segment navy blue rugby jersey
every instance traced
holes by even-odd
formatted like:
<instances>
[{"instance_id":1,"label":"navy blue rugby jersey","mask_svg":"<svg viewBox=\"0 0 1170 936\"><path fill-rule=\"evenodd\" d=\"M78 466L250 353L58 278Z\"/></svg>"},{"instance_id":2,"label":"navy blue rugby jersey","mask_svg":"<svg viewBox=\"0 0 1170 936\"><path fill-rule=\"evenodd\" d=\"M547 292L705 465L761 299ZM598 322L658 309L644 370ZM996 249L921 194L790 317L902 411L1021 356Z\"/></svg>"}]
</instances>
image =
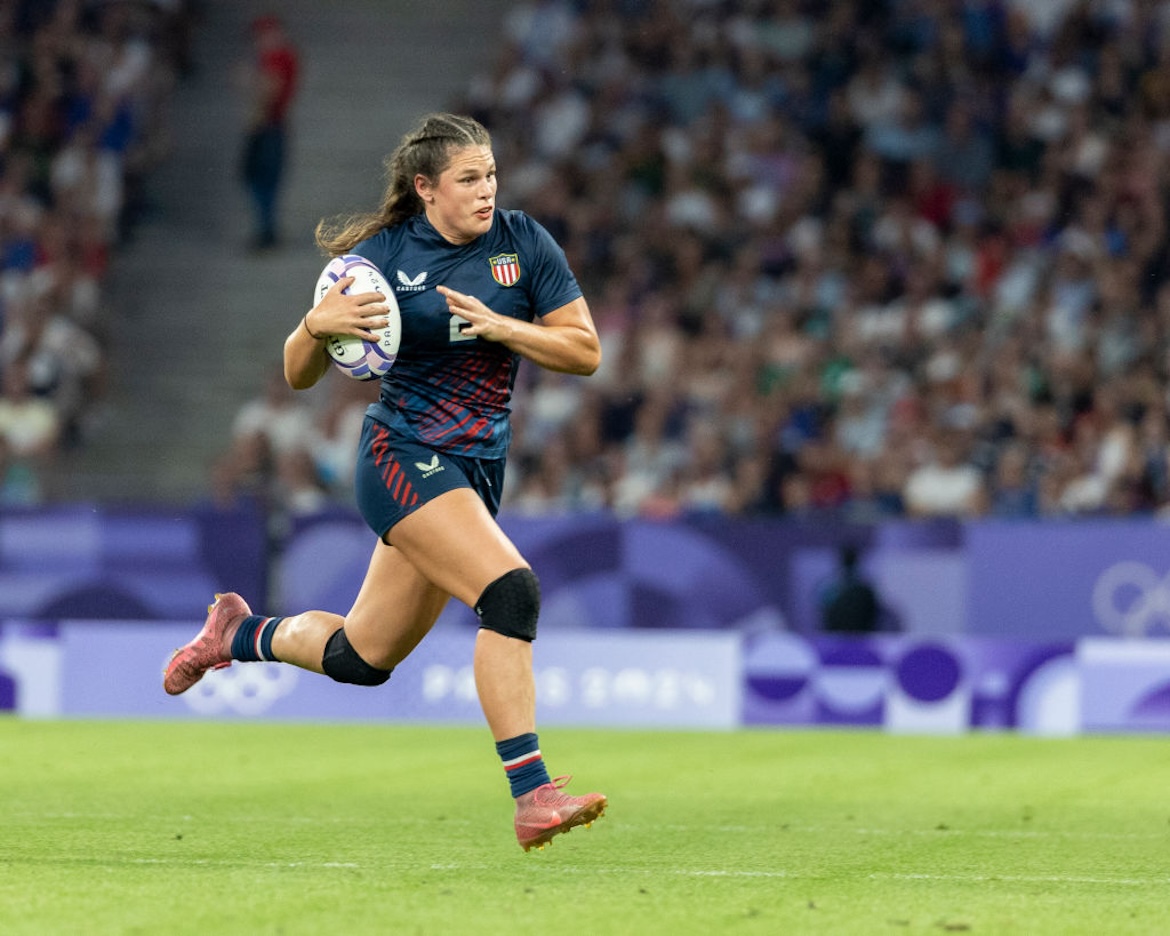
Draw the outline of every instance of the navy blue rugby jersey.
<instances>
[{"instance_id":1,"label":"navy blue rugby jersey","mask_svg":"<svg viewBox=\"0 0 1170 936\"><path fill-rule=\"evenodd\" d=\"M520 211L496 209L491 229L469 244L455 245L445 240L421 213L358 244L352 251L377 264L394 290L402 315L402 338L395 364L381 380L380 402L370 406L370 413L391 428L437 449L484 458L504 457L510 440L510 401L520 357L501 344L462 334L459 327L467 321L449 313L445 299L434 287L442 285L477 298L494 312L529 322L575 300L583 294L561 248L540 224Z\"/></svg>"}]
</instances>

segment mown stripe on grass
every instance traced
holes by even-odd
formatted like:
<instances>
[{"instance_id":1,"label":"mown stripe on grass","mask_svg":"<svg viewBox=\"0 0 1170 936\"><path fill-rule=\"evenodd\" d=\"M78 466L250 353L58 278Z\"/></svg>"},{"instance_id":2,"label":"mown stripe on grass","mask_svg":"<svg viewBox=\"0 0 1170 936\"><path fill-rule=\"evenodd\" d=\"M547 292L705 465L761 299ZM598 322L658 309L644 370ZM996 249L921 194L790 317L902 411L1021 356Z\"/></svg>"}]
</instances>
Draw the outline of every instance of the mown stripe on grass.
<instances>
[{"instance_id":1,"label":"mown stripe on grass","mask_svg":"<svg viewBox=\"0 0 1170 936\"><path fill-rule=\"evenodd\" d=\"M777 832L822 835L846 832L862 836L913 836L930 837L943 836L1016 839L1076 839L1090 841L1125 841L1170 840L1170 831L1132 832L1114 832L1053 829L965 829L961 827L939 826L913 828L849 827L780 822L767 825L656 824L653 830L686 833L718 833L738 835L771 835ZM12 817L8 821L26 825L37 820L53 821L96 820L121 822L136 821L158 823L196 820L192 815L145 816L134 813L114 813L54 812ZM352 825L355 821L350 817L306 816L281 816L281 822L290 825ZM434 824L438 819L415 816L397 816L382 820L387 824L417 826ZM606 816L606 828L619 826L626 831L641 832L651 828L644 824L612 821ZM252 822L267 825L272 822L269 816L236 815L230 820L236 824ZM479 820L445 817L440 821L446 826L479 826Z\"/></svg>"}]
</instances>

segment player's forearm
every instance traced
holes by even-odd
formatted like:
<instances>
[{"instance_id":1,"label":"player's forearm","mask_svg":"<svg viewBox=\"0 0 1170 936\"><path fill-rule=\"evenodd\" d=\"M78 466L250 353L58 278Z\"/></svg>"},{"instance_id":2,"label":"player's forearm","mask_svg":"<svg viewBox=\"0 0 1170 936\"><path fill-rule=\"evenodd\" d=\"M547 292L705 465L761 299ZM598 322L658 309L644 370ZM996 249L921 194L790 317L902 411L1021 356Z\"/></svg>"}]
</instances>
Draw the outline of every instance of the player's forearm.
<instances>
[{"instance_id":1,"label":"player's forearm","mask_svg":"<svg viewBox=\"0 0 1170 936\"><path fill-rule=\"evenodd\" d=\"M284 374L287 383L294 389L306 389L316 384L328 369L329 363L322 341L309 333L306 322L302 320L286 339L283 352Z\"/></svg>"},{"instance_id":2,"label":"player's forearm","mask_svg":"<svg viewBox=\"0 0 1170 936\"><path fill-rule=\"evenodd\" d=\"M596 372L601 360L601 347L596 333L591 329L575 325L541 325L515 321L511 334L501 341L512 350L541 367L559 372L586 376Z\"/></svg>"},{"instance_id":3,"label":"player's forearm","mask_svg":"<svg viewBox=\"0 0 1170 936\"><path fill-rule=\"evenodd\" d=\"M543 316L539 325L495 313L476 298L440 285L436 290L447 300L449 311L468 323L461 327L462 334L500 343L540 366L559 372L582 375L593 374L601 363L600 341L584 298L579 297Z\"/></svg>"}]
</instances>

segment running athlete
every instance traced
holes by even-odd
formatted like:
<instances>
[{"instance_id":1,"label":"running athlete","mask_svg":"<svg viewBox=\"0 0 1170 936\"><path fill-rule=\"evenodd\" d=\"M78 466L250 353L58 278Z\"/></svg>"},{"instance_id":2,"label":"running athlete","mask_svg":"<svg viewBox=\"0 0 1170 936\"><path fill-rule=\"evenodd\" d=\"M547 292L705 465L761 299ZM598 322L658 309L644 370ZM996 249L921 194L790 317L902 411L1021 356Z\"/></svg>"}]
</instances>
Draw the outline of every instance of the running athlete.
<instances>
[{"instance_id":1,"label":"running athlete","mask_svg":"<svg viewBox=\"0 0 1170 936\"><path fill-rule=\"evenodd\" d=\"M568 778L549 779L536 734L532 647L541 600L537 576L496 522L510 433L509 401L521 357L554 371L588 376L600 364L600 343L586 301L560 247L538 223L521 212L496 208L497 174L489 133L480 123L463 115L430 114L405 136L387 161L389 183L379 210L317 227L317 242L330 256L357 253L377 264L395 290L402 317L402 338L395 365L381 381L380 399L368 408L359 453L355 487L359 510L379 539L358 596L346 617L316 609L283 618L255 615L235 593L218 595L198 636L174 654L163 676L167 693L184 693L208 671L236 660L283 661L348 684L379 686L428 633L451 595L473 608L479 619L473 665L478 696L515 798L515 832L523 850L544 847L554 836L600 817L608 804L605 795L570 796L561 791ZM386 324L386 310L377 293L343 294L349 277L341 279L298 323L284 343L284 377L296 390L311 387L330 369L324 336L343 333L377 340L372 331Z\"/></svg>"}]
</instances>

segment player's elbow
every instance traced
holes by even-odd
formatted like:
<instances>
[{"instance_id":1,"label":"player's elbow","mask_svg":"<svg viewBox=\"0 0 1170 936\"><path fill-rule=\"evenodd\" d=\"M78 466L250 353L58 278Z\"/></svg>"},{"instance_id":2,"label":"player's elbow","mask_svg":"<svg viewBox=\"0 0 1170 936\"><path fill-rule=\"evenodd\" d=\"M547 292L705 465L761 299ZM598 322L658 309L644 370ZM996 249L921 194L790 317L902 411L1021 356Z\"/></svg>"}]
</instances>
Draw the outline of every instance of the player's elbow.
<instances>
[{"instance_id":1,"label":"player's elbow","mask_svg":"<svg viewBox=\"0 0 1170 936\"><path fill-rule=\"evenodd\" d=\"M581 376L591 376L597 371L600 365L600 355L596 355L587 362L583 362L572 372L576 375Z\"/></svg>"},{"instance_id":2,"label":"player's elbow","mask_svg":"<svg viewBox=\"0 0 1170 936\"><path fill-rule=\"evenodd\" d=\"M285 376L286 381L292 390L302 390L310 388L314 382L302 376L290 373L286 371Z\"/></svg>"},{"instance_id":3,"label":"player's elbow","mask_svg":"<svg viewBox=\"0 0 1170 936\"><path fill-rule=\"evenodd\" d=\"M589 376L593 374L599 369L602 358L601 346L599 341L595 340L583 349L576 367L574 373L581 376Z\"/></svg>"}]
</instances>

